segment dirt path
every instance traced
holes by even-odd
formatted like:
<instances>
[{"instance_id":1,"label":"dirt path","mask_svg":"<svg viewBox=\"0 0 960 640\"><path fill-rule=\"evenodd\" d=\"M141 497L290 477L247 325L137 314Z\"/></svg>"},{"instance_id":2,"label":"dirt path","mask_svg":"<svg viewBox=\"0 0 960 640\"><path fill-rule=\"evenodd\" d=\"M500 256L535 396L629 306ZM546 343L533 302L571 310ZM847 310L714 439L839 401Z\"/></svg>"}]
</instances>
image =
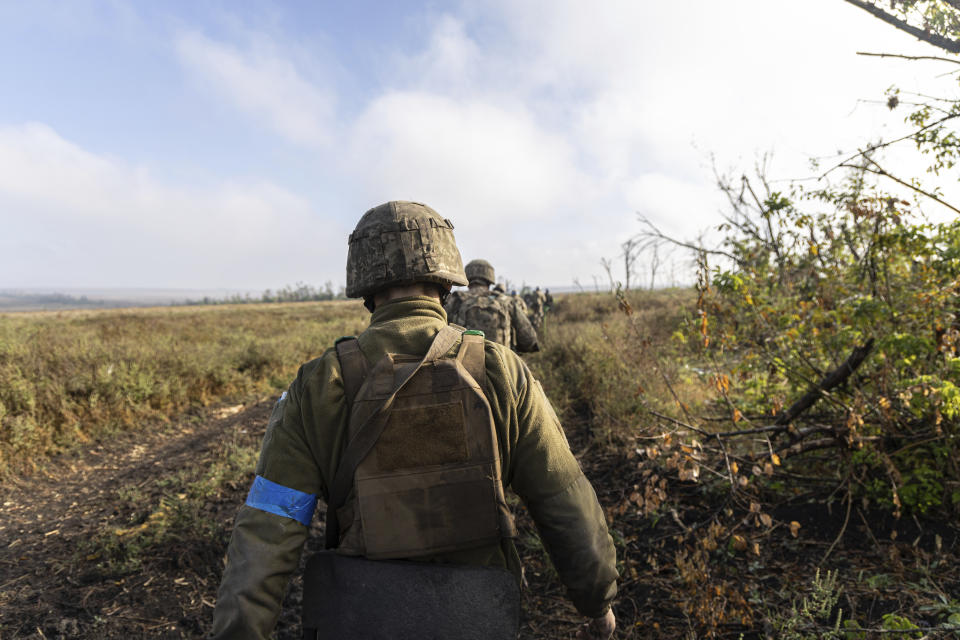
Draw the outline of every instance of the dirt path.
<instances>
[{"instance_id":1,"label":"dirt path","mask_svg":"<svg viewBox=\"0 0 960 640\"><path fill-rule=\"evenodd\" d=\"M88 552L92 541L109 531L132 529L130 521L138 501L144 514L158 503L165 486L175 486L176 475L216 457L226 442L259 442L273 401L267 399L247 406L235 405L184 418L174 424L135 434L124 434L112 440L60 458L34 477L4 484L0 492L0 638L89 637L193 637L202 632L187 613L209 605L212 573L217 571L222 539L208 540L201 547L186 539L165 549L165 556L140 558L141 571L121 576L96 564L96 550ZM207 516L228 524L245 489L237 486L235 491L208 505Z\"/></svg>"},{"instance_id":2,"label":"dirt path","mask_svg":"<svg viewBox=\"0 0 960 640\"><path fill-rule=\"evenodd\" d=\"M204 501L200 510L185 515L187 521L161 541L137 540L135 534L153 519L163 501L177 498L185 481L197 477L236 449L257 449L275 399L270 399L198 413L167 426L136 434L128 433L55 460L41 473L2 486L0 497L0 640L58 638L201 638L208 630L232 520L247 491L249 482L228 483ZM525 603L524 638L571 638L578 618L566 600L540 546L535 543L535 528L521 506L516 507L521 535L520 547L530 584ZM293 576L275 634L278 640L299 638L300 575ZM304 558L322 546L322 516L314 520ZM253 476L251 463L245 475Z\"/></svg>"},{"instance_id":3,"label":"dirt path","mask_svg":"<svg viewBox=\"0 0 960 640\"><path fill-rule=\"evenodd\" d=\"M209 626L232 520L247 491L255 457L274 398L194 414L161 429L120 436L54 461L42 474L0 486L0 640L59 638L202 638ZM721 548L681 571L680 561L696 548L688 541L703 533L722 503L698 484L658 481L677 508L646 519L630 506L633 494L660 471L630 455L635 446L587 446L586 428L570 424L570 440L611 519L623 572L616 609L619 622L618 639L689 637L690 629L707 624L690 616L716 616L715 605L746 593L752 600L738 605L755 618L715 625L715 637L758 639L765 633L755 626L767 612L784 606L781 590L808 581L831 549L830 567L865 579L846 586L843 607L856 619L872 623L889 610L915 613L938 602L914 594L903 585L932 582L945 607L960 603L960 530L953 524L892 519L858 511L848 524L841 509L806 501L787 503L771 513L778 522L800 521L802 534L796 539L785 526L772 528L758 554L740 554ZM527 514L517 504L518 544L529 585L524 596L523 639L572 639L579 618L567 601ZM300 577L294 575L275 634L277 640L299 639ZM199 496L187 494L204 478L231 463L236 480L209 482ZM304 558L322 545L322 517L314 521ZM162 535L146 535L163 522ZM728 595L717 598L718 586Z\"/></svg>"}]
</instances>

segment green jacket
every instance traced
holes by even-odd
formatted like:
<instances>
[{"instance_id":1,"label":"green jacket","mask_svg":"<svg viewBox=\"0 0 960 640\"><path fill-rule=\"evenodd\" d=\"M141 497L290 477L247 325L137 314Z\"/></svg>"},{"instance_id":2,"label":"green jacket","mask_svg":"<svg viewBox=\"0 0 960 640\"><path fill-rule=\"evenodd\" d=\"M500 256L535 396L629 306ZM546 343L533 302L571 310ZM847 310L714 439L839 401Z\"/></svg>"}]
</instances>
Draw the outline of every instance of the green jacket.
<instances>
[{"instance_id":1,"label":"green jacket","mask_svg":"<svg viewBox=\"0 0 960 640\"><path fill-rule=\"evenodd\" d=\"M323 356L304 365L275 409L268 426L256 471L258 477L250 496L237 515L214 615L213 638L269 638L279 616L281 602L292 572L297 568L312 512L314 495L324 499L335 474L348 425L348 412L336 350L330 348ZM488 396L498 436L504 482L526 503L560 577L577 609L585 616L597 617L604 614L616 592L615 550L596 496L571 452L561 426L538 381L534 379L524 362L507 348L487 340L485 351ZM388 353L424 354L438 331L447 323L446 314L434 298L412 296L380 305L373 314L370 327L359 336L359 347L371 365ZM519 558L512 540L504 540L501 544L447 554L425 560L504 567L520 576ZM254 496L259 482L278 490L283 499L261 501Z\"/></svg>"}]
</instances>

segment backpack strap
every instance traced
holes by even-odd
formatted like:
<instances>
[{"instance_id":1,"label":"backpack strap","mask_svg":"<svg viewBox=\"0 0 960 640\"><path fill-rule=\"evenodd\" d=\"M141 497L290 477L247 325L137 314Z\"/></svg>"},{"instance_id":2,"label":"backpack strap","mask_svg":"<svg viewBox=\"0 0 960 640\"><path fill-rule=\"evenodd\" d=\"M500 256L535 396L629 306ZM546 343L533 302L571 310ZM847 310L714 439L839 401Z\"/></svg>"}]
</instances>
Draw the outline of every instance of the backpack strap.
<instances>
[{"instance_id":1,"label":"backpack strap","mask_svg":"<svg viewBox=\"0 0 960 640\"><path fill-rule=\"evenodd\" d=\"M464 332L461 346L457 358L471 376L477 383L482 393L486 394L485 386L486 380L485 366L484 335L482 331L469 330Z\"/></svg>"},{"instance_id":2,"label":"backpack strap","mask_svg":"<svg viewBox=\"0 0 960 640\"><path fill-rule=\"evenodd\" d=\"M478 385L482 394L486 397L485 346L483 331L469 330L464 332L462 343L457 358ZM517 538L517 532L514 520L505 497L502 484L497 483L496 499L497 503L499 524L502 537L507 538ZM499 444L495 427L492 434L494 439L494 465L495 473L498 478L502 477Z\"/></svg>"},{"instance_id":3,"label":"backpack strap","mask_svg":"<svg viewBox=\"0 0 960 640\"><path fill-rule=\"evenodd\" d=\"M342 373L345 395L348 406L352 406L354 400L368 373L368 364L359 347L359 343L357 337L345 337L337 340L335 346Z\"/></svg>"},{"instance_id":4,"label":"backpack strap","mask_svg":"<svg viewBox=\"0 0 960 640\"><path fill-rule=\"evenodd\" d=\"M356 431L344 450L330 486L325 528L325 548L333 548L339 545L339 523L336 512L345 502L354 481L354 476L357 468L376 443L385 428L389 415L388 411L395 399L397 394L424 364L429 364L443 357L461 338L463 330L447 325L437 333L426 354L415 366L409 367L390 393L379 406Z\"/></svg>"}]
</instances>

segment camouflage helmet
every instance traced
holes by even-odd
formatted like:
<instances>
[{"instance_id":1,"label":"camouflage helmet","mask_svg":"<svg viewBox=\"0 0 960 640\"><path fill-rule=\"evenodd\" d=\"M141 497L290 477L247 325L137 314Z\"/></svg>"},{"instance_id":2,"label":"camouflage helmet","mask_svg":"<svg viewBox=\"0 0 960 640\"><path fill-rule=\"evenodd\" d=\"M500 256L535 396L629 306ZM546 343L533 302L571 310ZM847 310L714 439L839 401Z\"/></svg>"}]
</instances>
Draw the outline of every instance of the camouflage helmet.
<instances>
[{"instance_id":1,"label":"camouflage helmet","mask_svg":"<svg viewBox=\"0 0 960 640\"><path fill-rule=\"evenodd\" d=\"M436 283L447 287L467 284L460 254L455 242L452 223L424 204L404 201L391 201L368 210L360 220L349 238L346 274L346 296L353 298L364 298L385 287L424 282Z\"/></svg>"},{"instance_id":2,"label":"camouflage helmet","mask_svg":"<svg viewBox=\"0 0 960 640\"><path fill-rule=\"evenodd\" d=\"M494 284L495 280L495 274L493 266L485 260L479 259L475 259L467 264L465 270L468 281L480 280L484 280L490 285Z\"/></svg>"}]
</instances>

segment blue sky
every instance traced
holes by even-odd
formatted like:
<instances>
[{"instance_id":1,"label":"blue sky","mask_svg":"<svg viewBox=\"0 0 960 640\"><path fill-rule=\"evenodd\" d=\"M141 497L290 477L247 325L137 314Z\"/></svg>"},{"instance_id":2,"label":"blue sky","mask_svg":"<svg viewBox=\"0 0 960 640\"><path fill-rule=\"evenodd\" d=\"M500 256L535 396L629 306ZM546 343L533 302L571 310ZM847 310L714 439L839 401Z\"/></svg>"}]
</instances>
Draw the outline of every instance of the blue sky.
<instances>
[{"instance_id":1,"label":"blue sky","mask_svg":"<svg viewBox=\"0 0 960 640\"><path fill-rule=\"evenodd\" d=\"M641 211L669 232L687 239L716 223L721 201L712 183L711 153L721 169L750 169L759 153L774 152L774 172L785 177L807 175L807 157L828 155L904 129L900 116L860 99L880 99L889 84L928 90L942 69L855 56L857 50L930 54L930 49L839 0L770 0L582 3L571 0L446 2L61 2L0 0L0 287L131 287L260 289L298 282L342 284L347 234L366 209L388 199L423 200L454 221L464 258L485 257L509 280L557 286L603 277L599 259L617 255L619 243L639 230L635 215Z\"/></svg>"}]
</instances>

